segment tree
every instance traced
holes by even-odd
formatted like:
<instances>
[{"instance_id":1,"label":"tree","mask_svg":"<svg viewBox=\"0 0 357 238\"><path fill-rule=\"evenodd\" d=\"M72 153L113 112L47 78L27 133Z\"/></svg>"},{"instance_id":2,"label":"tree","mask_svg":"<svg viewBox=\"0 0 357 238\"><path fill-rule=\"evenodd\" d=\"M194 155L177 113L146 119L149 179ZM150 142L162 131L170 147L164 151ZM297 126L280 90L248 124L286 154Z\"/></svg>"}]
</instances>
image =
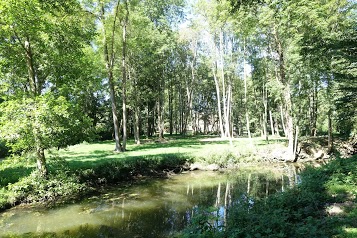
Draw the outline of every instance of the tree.
<instances>
[{"instance_id":1,"label":"tree","mask_svg":"<svg viewBox=\"0 0 357 238\"><path fill-rule=\"evenodd\" d=\"M47 175L47 168L44 150L56 147L60 147L68 145L76 144L91 136L91 120L80 113L78 108L69 102L62 96L57 96L49 92L34 98L28 97L19 97L11 100L7 99L1 107L1 113L2 117L0 118L1 132L2 137L6 139L13 152L26 152L35 151L37 156L37 167L43 176Z\"/></svg>"},{"instance_id":2,"label":"tree","mask_svg":"<svg viewBox=\"0 0 357 238\"><path fill-rule=\"evenodd\" d=\"M354 109L356 106L357 100L354 93L357 87L356 82L357 75L356 70L356 18L356 9L357 5L355 1L332 1L326 2L317 6L318 2L314 2L308 4L315 6L313 14L308 10L302 11L300 18L311 15L315 17L309 17L310 22L305 22L303 26L305 30L300 40L302 46L301 51L305 61L317 68L324 83L323 85L327 85L325 89L330 99L327 103L329 106L328 113L329 129L329 140L331 145L332 139L332 115L336 109L337 116L336 120L337 128L341 135L350 136L355 133L356 123L356 114ZM315 63L317 62L323 62L323 64Z\"/></svg>"},{"instance_id":3,"label":"tree","mask_svg":"<svg viewBox=\"0 0 357 238\"><path fill-rule=\"evenodd\" d=\"M126 0L124 2L124 10L125 8L124 18L122 22L122 70L122 99L123 119L123 143L122 150L124 151L126 150L127 130L127 97L126 93L127 87L127 61L126 57L127 53L127 27L129 19L129 12L128 1Z\"/></svg>"},{"instance_id":4,"label":"tree","mask_svg":"<svg viewBox=\"0 0 357 238\"><path fill-rule=\"evenodd\" d=\"M114 78L114 70L116 55L117 50L115 46L115 37L117 33L116 31L117 25L117 20L118 18L120 1L118 0L115 6L113 16L107 20L106 15L106 7L103 1L100 1L100 19L102 23L103 27L102 31L103 43L102 41L103 49L103 54L105 63L105 67L107 71L108 84L111 104L114 129L115 147L114 151L121 152L122 148L120 144L120 136L118 115ZM107 24L111 24L108 27Z\"/></svg>"},{"instance_id":5,"label":"tree","mask_svg":"<svg viewBox=\"0 0 357 238\"><path fill-rule=\"evenodd\" d=\"M84 11L77 1L71 0L64 1L60 4L56 1L46 2L38 0L22 1L9 0L11 1L0 1L0 35L1 39L0 50L1 60L0 64L1 70L4 74L1 83L2 94L5 101L2 105L1 124L1 131L11 144L14 150L36 150L38 168L43 176L47 175L46 162L44 155L44 150L53 146L60 146L78 142L78 139L70 139L74 134L69 134L78 132L77 126L88 126L86 117L76 117L77 111L71 108L69 86L80 73L82 54L83 56L82 46L90 41L93 31L92 25L87 23ZM26 124L21 125L23 120ZM68 113L63 112L68 109Z\"/></svg>"}]
</instances>

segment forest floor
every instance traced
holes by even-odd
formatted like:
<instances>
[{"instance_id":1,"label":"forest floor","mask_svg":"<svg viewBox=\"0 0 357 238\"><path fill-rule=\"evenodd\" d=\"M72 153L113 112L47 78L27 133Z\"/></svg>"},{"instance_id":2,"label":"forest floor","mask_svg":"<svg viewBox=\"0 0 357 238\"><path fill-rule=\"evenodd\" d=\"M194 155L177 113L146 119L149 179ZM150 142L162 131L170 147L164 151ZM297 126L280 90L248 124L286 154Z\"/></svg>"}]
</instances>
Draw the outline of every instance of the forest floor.
<instances>
[{"instance_id":1,"label":"forest floor","mask_svg":"<svg viewBox=\"0 0 357 238\"><path fill-rule=\"evenodd\" d=\"M41 203L45 205L53 205L63 202L74 201L97 191L99 187L109 184L125 183L145 177L168 176L172 173L177 173L184 170L204 169L208 170L235 169L244 165L248 165L274 162L279 163L283 162L280 151L284 150L286 143L285 138L271 138L267 141L260 138L238 138L231 140L225 140L211 136L193 136L189 137L169 136L162 140L152 139L142 140L140 145L136 145L133 140L128 141L126 152L120 153L114 152L114 141L108 141L93 143L83 143L58 150L54 149L46 152L47 161L50 173L48 179L41 178L36 171L34 155L14 156L0 162L0 210L22 203ZM330 217L357 217L356 202L357 172L356 157L352 157L356 159L345 160L347 164L342 168L334 167L338 173L329 181L330 197L320 202L325 204L322 212ZM299 153L300 161L334 161L332 156L325 154L326 142L325 138L309 138L302 141ZM339 157L349 157L356 153L356 141L351 140L337 143L335 154ZM346 235L351 230L353 234L357 233L356 229L350 226L346 226ZM316 157L316 154L324 153L323 157ZM326 181L318 186L326 187ZM325 156L331 159L324 160ZM318 163L319 166L325 163Z\"/></svg>"}]
</instances>

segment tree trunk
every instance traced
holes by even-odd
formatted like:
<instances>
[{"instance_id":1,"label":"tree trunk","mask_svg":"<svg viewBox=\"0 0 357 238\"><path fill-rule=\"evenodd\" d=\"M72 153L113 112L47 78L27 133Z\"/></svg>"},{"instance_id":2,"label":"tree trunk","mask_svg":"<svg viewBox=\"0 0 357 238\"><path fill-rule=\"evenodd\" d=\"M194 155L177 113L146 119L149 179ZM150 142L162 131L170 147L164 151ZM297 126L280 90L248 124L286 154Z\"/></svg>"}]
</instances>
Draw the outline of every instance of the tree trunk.
<instances>
[{"instance_id":1,"label":"tree trunk","mask_svg":"<svg viewBox=\"0 0 357 238\"><path fill-rule=\"evenodd\" d=\"M40 138L40 132L38 127L39 121L38 123L37 110L37 106L34 112L34 114L33 121L34 119L34 126L33 133L35 141L37 160L37 167L39 172L42 177L47 177L48 173L45 156L44 153L44 149L42 148L42 144L43 144ZM27 38L24 45L25 47L26 55L26 59L28 74L29 79L30 89L34 97L38 96L41 92L40 87L41 86L37 85L35 71L34 63L33 58L31 46L29 38Z\"/></svg>"},{"instance_id":2,"label":"tree trunk","mask_svg":"<svg viewBox=\"0 0 357 238\"><path fill-rule=\"evenodd\" d=\"M287 137L287 131L285 126L285 122L283 121L285 121L284 117L283 108L281 104L280 106L280 112L281 120L283 131L285 136Z\"/></svg>"},{"instance_id":3,"label":"tree trunk","mask_svg":"<svg viewBox=\"0 0 357 238\"><path fill-rule=\"evenodd\" d=\"M127 132L127 118L126 97L126 91L127 71L126 62L127 42L127 28L129 12L128 6L128 2L124 1L126 13L125 11L125 17L123 23L122 44L123 44L122 49L122 96L123 124L122 123L123 131L123 141L122 150L124 151L126 150Z\"/></svg>"},{"instance_id":4,"label":"tree trunk","mask_svg":"<svg viewBox=\"0 0 357 238\"><path fill-rule=\"evenodd\" d=\"M160 140L162 140L164 137L164 129L163 112L163 108L161 100L161 98L159 98L157 104L157 110L158 116L157 114L158 122L158 134L160 135L158 135Z\"/></svg>"},{"instance_id":5,"label":"tree trunk","mask_svg":"<svg viewBox=\"0 0 357 238\"><path fill-rule=\"evenodd\" d=\"M33 116L34 122L33 133L35 142L37 159L37 167L42 177L46 177L48 174L48 173L45 156L44 153L44 148L42 147L43 143L41 139L41 132L39 128L38 115L39 114L35 111L34 112L34 118ZM34 109L37 110L37 106L36 105L36 109Z\"/></svg>"},{"instance_id":6,"label":"tree trunk","mask_svg":"<svg viewBox=\"0 0 357 238\"><path fill-rule=\"evenodd\" d=\"M186 127L184 117L185 113L184 112L185 103L184 102L183 89L181 84L180 91L180 134L184 135L185 133L186 135Z\"/></svg>"},{"instance_id":7,"label":"tree trunk","mask_svg":"<svg viewBox=\"0 0 357 238\"><path fill-rule=\"evenodd\" d=\"M114 128L114 133L116 145L115 146L115 150L113 151L119 152L123 151L121 149L120 142L119 121L117 115L118 115L117 110L114 87L113 76L111 71L109 72L108 73L109 84L110 92L110 99L111 103L112 113Z\"/></svg>"},{"instance_id":8,"label":"tree trunk","mask_svg":"<svg viewBox=\"0 0 357 238\"><path fill-rule=\"evenodd\" d=\"M156 107L156 103L155 101L151 102L149 101L147 104L147 138L148 138L154 135L155 131L156 131L155 126L155 110L157 110Z\"/></svg>"},{"instance_id":9,"label":"tree trunk","mask_svg":"<svg viewBox=\"0 0 357 238\"><path fill-rule=\"evenodd\" d=\"M140 143L140 117L139 119L140 108L138 96L138 93L135 93L134 96L134 126L133 124L134 130L134 139L136 144L139 145ZM134 92L138 92L138 89L136 77L131 78L131 71L129 68L128 73L128 78L130 82L132 82Z\"/></svg>"},{"instance_id":10,"label":"tree trunk","mask_svg":"<svg viewBox=\"0 0 357 238\"><path fill-rule=\"evenodd\" d=\"M192 126L192 106L193 108L192 95L193 91L192 86L187 83L186 86L187 106L185 112L185 127L187 130L187 126L190 125Z\"/></svg>"},{"instance_id":11,"label":"tree trunk","mask_svg":"<svg viewBox=\"0 0 357 238\"><path fill-rule=\"evenodd\" d=\"M134 111L134 139L136 144L139 145L141 144L140 139L140 125L139 112L139 108L135 108Z\"/></svg>"},{"instance_id":12,"label":"tree trunk","mask_svg":"<svg viewBox=\"0 0 357 238\"><path fill-rule=\"evenodd\" d=\"M220 68L220 75L222 87L222 95L223 113L224 125L223 129L224 137L228 137L229 135L229 114L228 116L229 110L229 101L227 93L226 86L224 70L224 56L223 37L223 32L221 28L219 36L219 54L221 67Z\"/></svg>"},{"instance_id":13,"label":"tree trunk","mask_svg":"<svg viewBox=\"0 0 357 238\"><path fill-rule=\"evenodd\" d=\"M274 35L275 41L277 48L276 50L278 54L279 64L279 80L283 87L283 100L284 112L284 116L286 131L286 135L288 139L288 146L287 150L288 154L286 160L294 160L293 156L294 152L293 153L294 147L294 130L293 126L292 107L291 92L290 85L286 77L285 67L284 50L282 44L280 40L277 32L274 25Z\"/></svg>"},{"instance_id":14,"label":"tree trunk","mask_svg":"<svg viewBox=\"0 0 357 238\"><path fill-rule=\"evenodd\" d=\"M280 137L279 128L278 120L276 120L274 125L275 133L276 136Z\"/></svg>"},{"instance_id":15,"label":"tree trunk","mask_svg":"<svg viewBox=\"0 0 357 238\"><path fill-rule=\"evenodd\" d=\"M288 152L292 154L291 155L293 154L294 134L293 123L293 119L291 115L292 108L291 104L290 87L291 86L287 85L285 87L283 98L284 96L285 102L285 108L284 113L285 113L284 117L286 124L286 130L288 141Z\"/></svg>"},{"instance_id":16,"label":"tree trunk","mask_svg":"<svg viewBox=\"0 0 357 238\"><path fill-rule=\"evenodd\" d=\"M265 139L268 143L269 140L268 135L267 125L268 123L267 120L268 122L267 116L268 118L268 96L267 89L265 85L263 85L263 97L264 111L263 118L264 134Z\"/></svg>"},{"instance_id":17,"label":"tree trunk","mask_svg":"<svg viewBox=\"0 0 357 238\"><path fill-rule=\"evenodd\" d=\"M284 111L285 113L284 118L285 116L286 125L286 129L288 141L288 160L293 160L294 140L294 139L293 119L291 115L292 109L290 91L290 86L286 84L284 92L285 105L285 109Z\"/></svg>"},{"instance_id":18,"label":"tree trunk","mask_svg":"<svg viewBox=\"0 0 357 238\"><path fill-rule=\"evenodd\" d=\"M40 147L38 147L36 152L37 156L37 167L42 177L47 177L48 173L44 151L44 149Z\"/></svg>"},{"instance_id":19,"label":"tree trunk","mask_svg":"<svg viewBox=\"0 0 357 238\"><path fill-rule=\"evenodd\" d=\"M197 49L198 41L196 40L194 40L191 50L193 53L193 58L191 62L190 63L191 73L191 77L190 82L188 77L186 77L186 84L187 104L186 117L185 122L186 126L190 124L193 128L194 127L193 112L193 97L195 81L196 81L195 74L195 68L197 53Z\"/></svg>"},{"instance_id":20,"label":"tree trunk","mask_svg":"<svg viewBox=\"0 0 357 238\"><path fill-rule=\"evenodd\" d=\"M28 36L24 44L26 53L26 61L28 73L29 81L30 88L34 96L39 95L38 88L38 86L36 82L36 78L34 66L32 51L30 42L30 38L29 40Z\"/></svg>"},{"instance_id":21,"label":"tree trunk","mask_svg":"<svg viewBox=\"0 0 357 238\"><path fill-rule=\"evenodd\" d=\"M172 80L170 80L169 89L169 93L168 97L169 103L169 132L171 136L173 133L173 127L174 129L173 120L173 91Z\"/></svg>"},{"instance_id":22,"label":"tree trunk","mask_svg":"<svg viewBox=\"0 0 357 238\"><path fill-rule=\"evenodd\" d=\"M271 110L269 110L270 121L271 129L272 136L274 136L275 135L274 130L274 124Z\"/></svg>"},{"instance_id":23,"label":"tree trunk","mask_svg":"<svg viewBox=\"0 0 357 238\"><path fill-rule=\"evenodd\" d=\"M245 68L246 62L246 50L245 39L244 42L244 49L243 56L244 54L243 69L244 87L244 99L245 109L246 127L248 135L248 138L251 138L250 126L249 113L248 103L247 90L248 92L247 83L247 79L246 66Z\"/></svg>"},{"instance_id":24,"label":"tree trunk","mask_svg":"<svg viewBox=\"0 0 357 238\"><path fill-rule=\"evenodd\" d=\"M229 82L228 90L227 103L227 111L226 116L227 114L226 125L226 136L228 136L229 140L231 146L233 146L233 140L232 142L233 133L231 133L231 115L232 109L231 111L232 105L232 89L231 82Z\"/></svg>"},{"instance_id":25,"label":"tree trunk","mask_svg":"<svg viewBox=\"0 0 357 238\"><path fill-rule=\"evenodd\" d=\"M260 114L259 117L260 123L261 127L260 125L261 137L264 138L265 137L264 126L264 114Z\"/></svg>"},{"instance_id":26,"label":"tree trunk","mask_svg":"<svg viewBox=\"0 0 357 238\"><path fill-rule=\"evenodd\" d=\"M112 41L110 46L111 50L111 54L109 57L108 42L106 36L106 32L104 22L104 17L105 9L104 11L104 6L102 3L101 10L101 16L103 25L104 33L103 35L104 55L106 66L108 77L109 84L110 98L111 104L114 129L115 143L116 141L115 149L116 153L121 151L120 140L119 123L117 115L116 99L114 86L113 75L114 59L115 61L114 52L114 46L115 30L118 11L119 5L119 0L117 3L113 26L112 29Z\"/></svg>"},{"instance_id":27,"label":"tree trunk","mask_svg":"<svg viewBox=\"0 0 357 238\"><path fill-rule=\"evenodd\" d=\"M328 128L328 136L327 149L327 153L330 154L332 152L333 148L332 128L332 110L330 102L331 102L331 82L329 77L327 80L327 98L329 103L328 107L329 107L327 114Z\"/></svg>"},{"instance_id":28,"label":"tree trunk","mask_svg":"<svg viewBox=\"0 0 357 238\"><path fill-rule=\"evenodd\" d=\"M293 155L294 159L294 163L297 159L296 154L297 152L298 144L299 128L300 127L296 126L295 135L294 150Z\"/></svg>"},{"instance_id":29,"label":"tree trunk","mask_svg":"<svg viewBox=\"0 0 357 238\"><path fill-rule=\"evenodd\" d=\"M222 117L221 101L220 94L220 89L219 84L216 73L217 63L216 61L215 64L213 68L212 68L215 84L216 88L217 100L217 105L219 121L219 127L222 139L224 137L224 133Z\"/></svg>"},{"instance_id":30,"label":"tree trunk","mask_svg":"<svg viewBox=\"0 0 357 238\"><path fill-rule=\"evenodd\" d=\"M332 124L331 111L333 110L329 109L328 114L328 148L327 153L330 154L332 152L333 148L333 141L332 128Z\"/></svg>"},{"instance_id":31,"label":"tree trunk","mask_svg":"<svg viewBox=\"0 0 357 238\"><path fill-rule=\"evenodd\" d=\"M147 122L146 139L149 139L151 130L150 127L151 126L150 121L150 116L149 101L147 104L147 114L146 112Z\"/></svg>"},{"instance_id":32,"label":"tree trunk","mask_svg":"<svg viewBox=\"0 0 357 238\"><path fill-rule=\"evenodd\" d=\"M310 124L311 122L310 129L310 135L313 136L317 136L317 113L318 99L317 84L315 81L313 84L312 99L310 111Z\"/></svg>"}]
</instances>

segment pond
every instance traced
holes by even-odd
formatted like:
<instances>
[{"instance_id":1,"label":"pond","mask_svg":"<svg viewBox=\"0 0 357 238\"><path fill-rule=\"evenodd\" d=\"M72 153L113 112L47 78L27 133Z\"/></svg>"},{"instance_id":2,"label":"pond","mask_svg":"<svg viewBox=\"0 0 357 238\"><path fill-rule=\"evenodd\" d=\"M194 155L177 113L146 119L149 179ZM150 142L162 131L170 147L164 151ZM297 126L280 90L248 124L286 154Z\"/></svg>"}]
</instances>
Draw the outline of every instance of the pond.
<instances>
[{"instance_id":1,"label":"pond","mask_svg":"<svg viewBox=\"0 0 357 238\"><path fill-rule=\"evenodd\" d=\"M218 210L217 214L223 223L227 207L242 199L250 198L253 204L254 198L263 197L273 193L284 191L288 187L297 183L299 178L294 167L290 165L282 165L278 168L266 169L268 168L244 169L227 172L212 172L196 171L175 175L166 179L150 179L141 181L129 186L113 187L107 188L98 195L89 198L75 204L70 204L50 209L21 206L16 207L0 214L0 237L13 235L30 237L42 235L53 237L168 237L185 228L199 209L212 207Z\"/></svg>"}]
</instances>

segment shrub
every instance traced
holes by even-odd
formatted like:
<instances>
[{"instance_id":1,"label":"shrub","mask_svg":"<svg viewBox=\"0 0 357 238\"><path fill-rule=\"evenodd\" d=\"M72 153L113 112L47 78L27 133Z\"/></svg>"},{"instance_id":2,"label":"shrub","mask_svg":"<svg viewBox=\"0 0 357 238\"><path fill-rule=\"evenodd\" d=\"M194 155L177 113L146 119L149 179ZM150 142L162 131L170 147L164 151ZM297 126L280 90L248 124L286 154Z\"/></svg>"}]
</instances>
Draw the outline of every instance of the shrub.
<instances>
[{"instance_id":1,"label":"shrub","mask_svg":"<svg viewBox=\"0 0 357 238\"><path fill-rule=\"evenodd\" d=\"M6 145L6 142L1 140L0 141L0 158L4 158L8 156L9 154L9 149Z\"/></svg>"},{"instance_id":2,"label":"shrub","mask_svg":"<svg viewBox=\"0 0 357 238\"><path fill-rule=\"evenodd\" d=\"M131 180L136 176L141 175L153 176L158 175L164 175L164 170L172 170L178 172L187 159L182 156L178 157L179 155L169 154L167 155L160 155L152 157L134 157L126 159L116 160L111 160L94 167L90 169L85 169L78 172L81 181L93 185L103 184L110 183L114 183Z\"/></svg>"},{"instance_id":3,"label":"shrub","mask_svg":"<svg viewBox=\"0 0 357 238\"><path fill-rule=\"evenodd\" d=\"M52 170L47 178L42 177L37 170L33 171L29 176L22 178L19 182L12 184L8 185L9 197L9 201L11 204L24 203L32 203L36 202L47 203L51 203L73 199L78 198L82 195L88 191L88 187L78 181L80 180L74 175L70 174L68 170L60 170Z\"/></svg>"}]
</instances>

